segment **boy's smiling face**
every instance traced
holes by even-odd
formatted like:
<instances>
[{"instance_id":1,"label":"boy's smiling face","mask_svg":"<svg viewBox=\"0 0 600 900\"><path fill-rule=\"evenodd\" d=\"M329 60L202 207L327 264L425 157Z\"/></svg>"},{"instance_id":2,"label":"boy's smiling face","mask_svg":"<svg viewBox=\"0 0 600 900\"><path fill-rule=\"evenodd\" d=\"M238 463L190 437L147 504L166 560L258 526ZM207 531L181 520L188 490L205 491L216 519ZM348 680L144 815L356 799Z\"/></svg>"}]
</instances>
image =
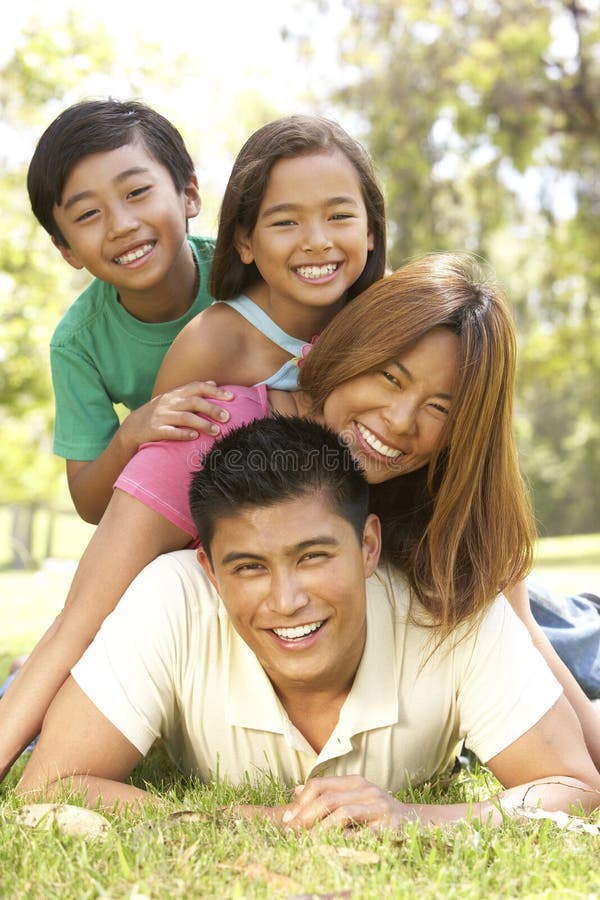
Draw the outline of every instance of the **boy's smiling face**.
<instances>
[{"instance_id":1,"label":"boy's smiling face","mask_svg":"<svg viewBox=\"0 0 600 900\"><path fill-rule=\"evenodd\" d=\"M60 205L55 205L53 210L55 221L69 246L56 245L67 262L78 269L84 268L97 278L116 286L122 302L128 308L127 297L139 300L141 293L160 290L179 280L184 283L183 273L190 269L191 252L186 239L186 221L199 213L200 201L196 178L192 178L181 194L177 191L168 169L148 153L142 142L136 141L111 151L86 155L73 167L66 181Z\"/></svg>"}]
</instances>

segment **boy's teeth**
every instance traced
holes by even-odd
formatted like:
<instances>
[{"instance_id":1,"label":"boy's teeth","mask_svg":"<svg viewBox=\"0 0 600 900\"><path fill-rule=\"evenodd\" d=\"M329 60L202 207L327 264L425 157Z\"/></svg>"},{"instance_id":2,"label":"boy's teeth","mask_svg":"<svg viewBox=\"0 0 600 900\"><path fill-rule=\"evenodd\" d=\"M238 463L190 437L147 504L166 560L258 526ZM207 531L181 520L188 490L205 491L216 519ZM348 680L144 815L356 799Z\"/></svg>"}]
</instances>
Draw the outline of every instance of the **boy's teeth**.
<instances>
[{"instance_id":1,"label":"boy's teeth","mask_svg":"<svg viewBox=\"0 0 600 900\"><path fill-rule=\"evenodd\" d=\"M317 279L331 274L337 269L338 265L337 262L320 266L304 266L298 267L296 271L301 277L309 279Z\"/></svg>"},{"instance_id":2,"label":"boy's teeth","mask_svg":"<svg viewBox=\"0 0 600 900\"><path fill-rule=\"evenodd\" d=\"M397 458L403 455L402 451L384 444L371 432L366 427L360 423L356 423L360 433L367 444L381 454L390 458Z\"/></svg>"},{"instance_id":3,"label":"boy's teeth","mask_svg":"<svg viewBox=\"0 0 600 900\"><path fill-rule=\"evenodd\" d=\"M153 244L146 244L121 256L114 258L114 261L119 264L126 264L134 261L149 253L153 249Z\"/></svg>"},{"instance_id":4,"label":"boy's teeth","mask_svg":"<svg viewBox=\"0 0 600 900\"><path fill-rule=\"evenodd\" d=\"M291 628L272 628L273 632L279 637L285 640L294 640L305 636L317 630L323 623L322 621L304 625L298 626Z\"/></svg>"}]
</instances>

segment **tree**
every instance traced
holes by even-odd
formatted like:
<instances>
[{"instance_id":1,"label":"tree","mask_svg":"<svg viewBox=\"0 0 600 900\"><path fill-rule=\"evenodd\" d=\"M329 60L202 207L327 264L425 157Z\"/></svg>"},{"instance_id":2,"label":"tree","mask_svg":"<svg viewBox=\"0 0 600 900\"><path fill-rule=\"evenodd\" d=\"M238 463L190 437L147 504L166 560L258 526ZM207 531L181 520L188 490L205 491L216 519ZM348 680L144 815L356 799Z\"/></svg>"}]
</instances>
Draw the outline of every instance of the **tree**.
<instances>
[{"instance_id":1,"label":"tree","mask_svg":"<svg viewBox=\"0 0 600 900\"><path fill-rule=\"evenodd\" d=\"M519 439L526 473L530 479L542 530L551 533L600 530L600 355L600 261L598 251L600 232L600 73L598 0L536 0L535 4L506 0L502 4L453 0L346 0L347 20L339 40L342 83L331 98L339 110L354 111L359 134L370 149L384 183L390 224L389 260L394 268L414 255L437 249L470 249L490 261L509 290L519 328L521 351L519 382ZM324 0L318 5L324 13L330 5Z\"/></svg>"},{"instance_id":2,"label":"tree","mask_svg":"<svg viewBox=\"0 0 600 900\"><path fill-rule=\"evenodd\" d=\"M26 161L23 157L24 147L30 148L47 123L68 100L69 95L96 66L110 60L108 43L95 33L93 41L77 27L72 14L61 33L63 54L57 54L55 36L33 25L23 35L23 40L0 72L0 105L4 127L2 170L0 181L2 191L4 226L0 235L0 286L1 304L0 323L3 335L2 366L0 373L0 439L3 449L0 459L0 479L4 501L13 504L12 544L14 566L30 564L33 515L39 504L56 498L64 486L61 463L51 453L52 388L50 384L47 349L52 330L72 296L69 281L55 251L30 212L26 192ZM88 45L94 47L93 56L84 56L83 48Z\"/></svg>"}]
</instances>

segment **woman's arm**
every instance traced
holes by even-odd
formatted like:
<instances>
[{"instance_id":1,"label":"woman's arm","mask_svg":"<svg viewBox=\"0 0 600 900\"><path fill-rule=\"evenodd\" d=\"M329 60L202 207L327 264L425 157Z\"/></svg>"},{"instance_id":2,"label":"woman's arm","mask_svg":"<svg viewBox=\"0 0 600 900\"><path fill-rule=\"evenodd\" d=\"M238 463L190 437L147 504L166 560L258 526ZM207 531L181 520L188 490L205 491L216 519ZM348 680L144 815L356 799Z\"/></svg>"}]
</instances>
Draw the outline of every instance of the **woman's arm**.
<instances>
[{"instance_id":1,"label":"woman's arm","mask_svg":"<svg viewBox=\"0 0 600 900\"><path fill-rule=\"evenodd\" d=\"M164 393L133 411L126 417L109 443L98 457L89 461L67 460L66 465L69 488L74 504L81 518L92 524L98 524L112 497L114 482L142 443L163 440L189 441L196 439L199 433L218 434L221 428L216 422L227 422L230 413L217 403L231 399L231 394L222 390L213 383L201 382L192 382L174 390Z\"/></svg>"},{"instance_id":2,"label":"woman's arm","mask_svg":"<svg viewBox=\"0 0 600 900\"><path fill-rule=\"evenodd\" d=\"M47 709L75 663L93 639L104 619L114 608L127 587L144 566L162 553L183 548L190 542L191 536L128 494L117 489L79 564L63 610L32 652L0 702L0 778L4 777L19 754L39 732Z\"/></svg>"},{"instance_id":3,"label":"woman's arm","mask_svg":"<svg viewBox=\"0 0 600 900\"><path fill-rule=\"evenodd\" d=\"M531 611L526 584L522 581L504 592L516 613L527 628L534 645L543 656L551 670L562 686L565 694L579 720L588 750L596 767L600 772L600 714L585 694L567 667L558 656L552 645L535 619Z\"/></svg>"}]
</instances>

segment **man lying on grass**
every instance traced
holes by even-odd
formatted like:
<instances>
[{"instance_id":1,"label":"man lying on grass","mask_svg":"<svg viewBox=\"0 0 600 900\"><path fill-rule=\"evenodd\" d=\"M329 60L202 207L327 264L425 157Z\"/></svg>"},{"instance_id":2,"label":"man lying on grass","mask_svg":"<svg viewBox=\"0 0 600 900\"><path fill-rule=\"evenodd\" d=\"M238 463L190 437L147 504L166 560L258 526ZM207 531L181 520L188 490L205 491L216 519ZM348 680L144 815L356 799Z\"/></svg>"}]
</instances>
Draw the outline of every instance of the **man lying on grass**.
<instances>
[{"instance_id":1,"label":"man lying on grass","mask_svg":"<svg viewBox=\"0 0 600 900\"><path fill-rule=\"evenodd\" d=\"M243 807L237 813L266 816L298 828L355 822L394 827L411 818L440 823L472 816L495 822L522 805L568 810L573 806L588 811L599 805L600 778L587 752L577 720L559 686L506 601L500 596L474 628L460 628L440 646L425 612L415 606L400 575L379 565L380 521L368 512L368 487L346 447L333 434L306 420L273 418L240 428L216 443L191 483L191 506L204 549L167 554L154 561L135 580L53 702L18 791L39 791L66 781L86 794L89 804L129 803L151 799L147 793L123 781L159 736L180 768L208 780L213 772L239 783L247 772L265 770L297 787L292 803L275 809ZM434 776L447 766L462 738L506 788L499 796L474 806L401 804L391 793Z\"/></svg>"}]
</instances>

